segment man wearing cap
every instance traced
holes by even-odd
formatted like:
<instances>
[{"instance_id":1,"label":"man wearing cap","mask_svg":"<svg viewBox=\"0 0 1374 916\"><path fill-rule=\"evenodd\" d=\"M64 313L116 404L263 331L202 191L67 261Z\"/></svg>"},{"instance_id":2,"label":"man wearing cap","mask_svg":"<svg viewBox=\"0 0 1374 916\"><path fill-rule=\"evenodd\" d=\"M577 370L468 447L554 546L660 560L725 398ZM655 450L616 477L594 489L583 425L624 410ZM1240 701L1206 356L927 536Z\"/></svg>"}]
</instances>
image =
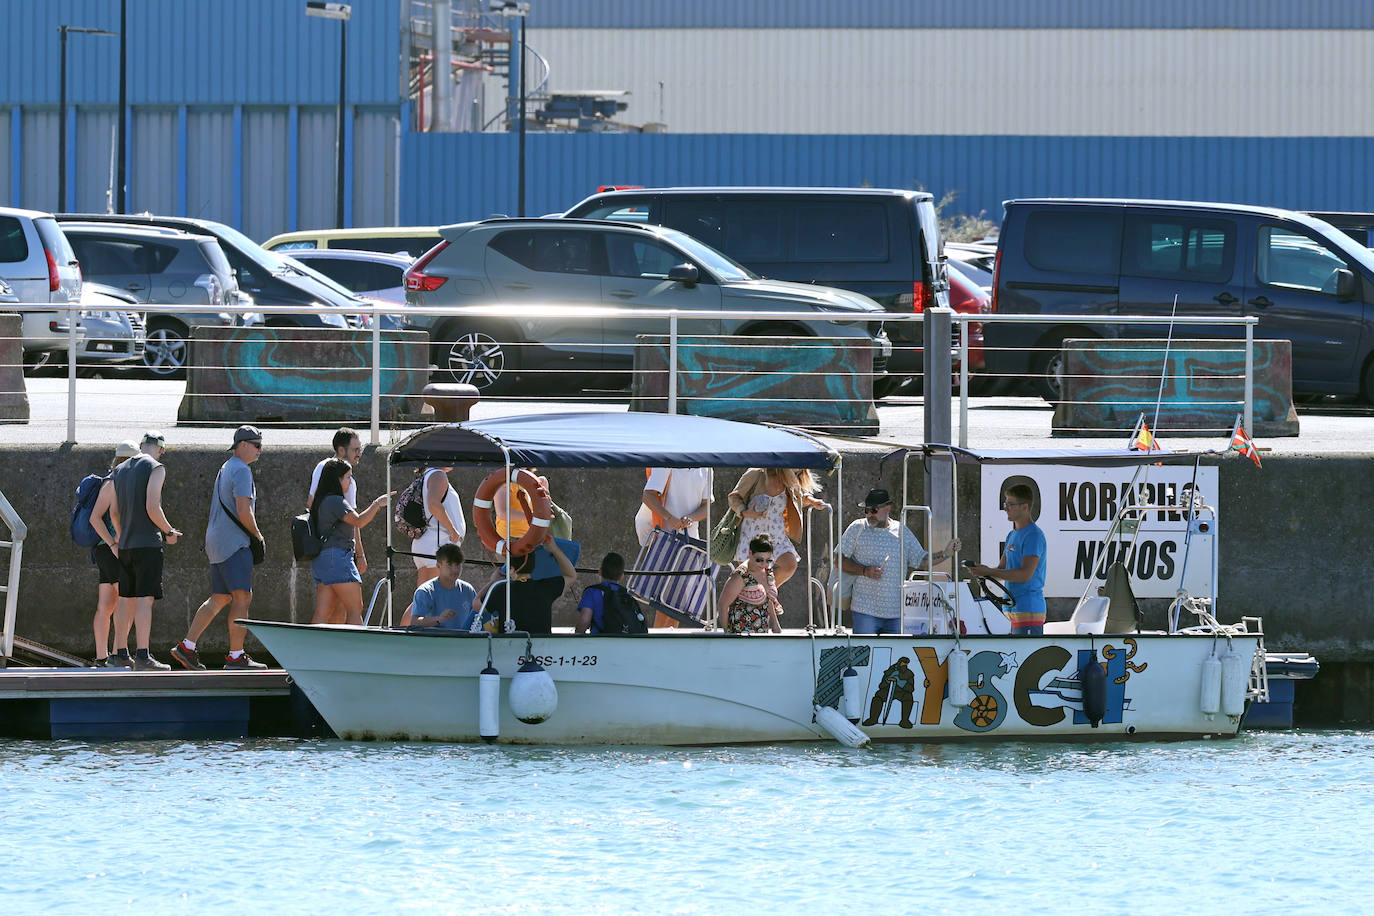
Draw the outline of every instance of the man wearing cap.
<instances>
[{"instance_id":1,"label":"man wearing cap","mask_svg":"<svg viewBox=\"0 0 1374 916\"><path fill-rule=\"evenodd\" d=\"M188 670L205 670L199 658L196 642L218 613L229 605L228 624L230 651L225 661L224 669L262 669L267 666L253 660L243 649L246 631L236 620L247 615L252 596L253 557L250 539L263 540L255 518L256 490L250 466L260 457L263 446L261 430L245 424L234 432L231 457L221 467L214 484L205 538L205 550L210 563L210 595L197 611L184 639L171 649L172 656Z\"/></svg>"},{"instance_id":2,"label":"man wearing cap","mask_svg":"<svg viewBox=\"0 0 1374 916\"><path fill-rule=\"evenodd\" d=\"M149 648L153 601L163 597L163 545L174 545L181 534L166 518L161 503L166 468L159 461L165 451L165 439L160 432L147 431L141 439L137 455L126 460L113 470L112 477L115 499L110 511L113 528L119 533L114 550L120 562L119 595L115 612L114 652L108 665L112 667L131 667L137 670L168 670L170 666L151 657ZM131 659L127 644L131 623L136 632L137 648Z\"/></svg>"},{"instance_id":3,"label":"man wearing cap","mask_svg":"<svg viewBox=\"0 0 1374 916\"><path fill-rule=\"evenodd\" d=\"M132 440L126 440L117 444L109 473L101 484L89 518L89 523L99 540L91 549L91 558L98 571L98 597L93 623L95 647L95 667L123 666L124 658L112 659L108 652L110 631L119 596L118 586L120 566L117 554L119 532L115 526L111 512L116 500L112 472L126 460L139 454L138 444ZM122 642L127 646L128 628L122 634Z\"/></svg>"},{"instance_id":4,"label":"man wearing cap","mask_svg":"<svg viewBox=\"0 0 1374 916\"><path fill-rule=\"evenodd\" d=\"M927 555L915 535L905 526L891 518L892 502L886 489L871 489L859 507L865 511L865 518L856 520L849 525L842 536L840 548L842 573L855 576L852 593L853 632L857 634L897 634L900 630L901 584L908 570L923 568ZM959 549L960 541L953 539L930 559L934 562L943 562ZM906 569L900 569L904 549Z\"/></svg>"}]
</instances>

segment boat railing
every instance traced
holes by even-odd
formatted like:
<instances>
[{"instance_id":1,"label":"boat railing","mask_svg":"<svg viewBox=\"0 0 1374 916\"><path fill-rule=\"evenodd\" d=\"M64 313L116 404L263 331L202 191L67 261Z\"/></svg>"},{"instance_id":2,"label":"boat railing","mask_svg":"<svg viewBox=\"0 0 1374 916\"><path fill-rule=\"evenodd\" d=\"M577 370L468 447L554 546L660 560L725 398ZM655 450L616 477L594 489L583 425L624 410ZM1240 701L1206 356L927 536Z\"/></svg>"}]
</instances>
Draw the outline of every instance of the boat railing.
<instances>
[{"instance_id":1,"label":"boat railing","mask_svg":"<svg viewBox=\"0 0 1374 916\"><path fill-rule=\"evenodd\" d=\"M0 590L4 596L3 626L0 630L0 667L5 667L13 655L18 592L23 544L27 536L27 526L2 492L0 492L0 521L5 522L6 540L0 540L0 549L7 549L9 553L8 574Z\"/></svg>"},{"instance_id":2,"label":"boat railing","mask_svg":"<svg viewBox=\"0 0 1374 916\"><path fill-rule=\"evenodd\" d=\"M833 505L821 507L807 506L805 510L806 544L806 560L808 628L815 629L817 625L815 602L815 595L820 592L820 629L824 631L838 630L842 623L838 610L838 603L827 600L827 587L815 575L812 537L815 526L811 520L814 512L825 512L827 541L825 556L837 566L839 561L835 554Z\"/></svg>"}]
</instances>

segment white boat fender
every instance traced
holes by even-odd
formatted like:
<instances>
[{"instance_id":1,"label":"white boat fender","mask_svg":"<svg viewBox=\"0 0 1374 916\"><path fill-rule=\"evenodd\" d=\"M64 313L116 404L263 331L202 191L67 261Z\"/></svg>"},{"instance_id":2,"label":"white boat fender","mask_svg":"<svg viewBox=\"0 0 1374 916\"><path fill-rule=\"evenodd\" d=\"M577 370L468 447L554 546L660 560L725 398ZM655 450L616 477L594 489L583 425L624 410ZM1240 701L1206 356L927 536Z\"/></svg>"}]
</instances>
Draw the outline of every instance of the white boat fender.
<instances>
[{"instance_id":1,"label":"white boat fender","mask_svg":"<svg viewBox=\"0 0 1374 916\"><path fill-rule=\"evenodd\" d=\"M1082 694L1083 712L1090 722L1092 728L1098 728L1106 713L1106 694L1107 690L1106 675L1102 665L1099 661L1096 651L1092 649L1086 662L1080 670L1080 683Z\"/></svg>"},{"instance_id":2,"label":"white boat fender","mask_svg":"<svg viewBox=\"0 0 1374 916\"><path fill-rule=\"evenodd\" d=\"M500 680L499 672L489 662L487 667L479 674L478 699L479 736L486 742L494 742L499 736L499 714Z\"/></svg>"},{"instance_id":3,"label":"white boat fender","mask_svg":"<svg viewBox=\"0 0 1374 916\"><path fill-rule=\"evenodd\" d=\"M861 748L871 743L870 737L837 710L831 707L815 704L814 708L815 720L820 727L839 743L852 748Z\"/></svg>"},{"instance_id":4,"label":"white boat fender","mask_svg":"<svg viewBox=\"0 0 1374 916\"><path fill-rule=\"evenodd\" d=\"M974 698L969 682L968 653L957 646L951 650L947 659L948 685L948 700L954 707L965 707L971 705Z\"/></svg>"},{"instance_id":5,"label":"white boat fender","mask_svg":"<svg viewBox=\"0 0 1374 916\"><path fill-rule=\"evenodd\" d=\"M1244 713L1247 689L1248 671L1244 656L1229 645L1227 650L1220 656L1221 682L1221 712L1227 716L1238 717Z\"/></svg>"},{"instance_id":6,"label":"white boat fender","mask_svg":"<svg viewBox=\"0 0 1374 916\"><path fill-rule=\"evenodd\" d=\"M557 707L557 690L551 675L532 657L527 654L527 661L519 669L512 679L509 687L508 700L511 712L520 721L527 724L538 724L550 719Z\"/></svg>"},{"instance_id":7,"label":"white boat fender","mask_svg":"<svg viewBox=\"0 0 1374 916\"><path fill-rule=\"evenodd\" d=\"M1219 711L1221 702L1221 686L1222 678L1221 663L1216 653L1214 645L1212 653L1202 663L1201 680L1200 711L1206 715L1213 716Z\"/></svg>"},{"instance_id":8,"label":"white boat fender","mask_svg":"<svg viewBox=\"0 0 1374 916\"><path fill-rule=\"evenodd\" d=\"M862 710L863 698L859 675L855 668L849 666L843 672L841 676L843 695L843 716L852 723L857 724L862 716Z\"/></svg>"}]
</instances>

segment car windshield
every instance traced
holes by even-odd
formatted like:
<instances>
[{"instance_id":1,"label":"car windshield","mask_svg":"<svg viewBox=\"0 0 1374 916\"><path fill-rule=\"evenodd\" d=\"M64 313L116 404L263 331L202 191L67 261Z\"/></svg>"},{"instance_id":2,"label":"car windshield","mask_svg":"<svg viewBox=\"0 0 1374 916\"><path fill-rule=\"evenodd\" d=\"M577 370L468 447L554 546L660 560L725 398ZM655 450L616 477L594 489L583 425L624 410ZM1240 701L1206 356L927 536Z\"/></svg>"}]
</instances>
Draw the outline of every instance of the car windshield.
<instances>
[{"instance_id":1,"label":"car windshield","mask_svg":"<svg viewBox=\"0 0 1374 916\"><path fill-rule=\"evenodd\" d=\"M351 302L359 301L359 297L326 277L283 255L265 249L242 233L224 224L212 221L204 221L204 225L216 235L230 243L236 249L273 274L292 274L307 278L322 286L331 293Z\"/></svg>"},{"instance_id":2,"label":"car windshield","mask_svg":"<svg viewBox=\"0 0 1374 916\"><path fill-rule=\"evenodd\" d=\"M702 243L693 237L677 230L665 228L660 230L663 238L675 244L714 273L720 280L733 281L758 279L757 275L720 252Z\"/></svg>"},{"instance_id":3,"label":"car windshield","mask_svg":"<svg viewBox=\"0 0 1374 916\"><path fill-rule=\"evenodd\" d=\"M342 295L355 299L362 299L358 295L342 286L336 281L306 264L292 257L284 256L283 260L287 268L316 280Z\"/></svg>"},{"instance_id":4,"label":"car windshield","mask_svg":"<svg viewBox=\"0 0 1374 916\"><path fill-rule=\"evenodd\" d=\"M1340 230L1320 219L1312 218L1313 222L1330 230L1327 238L1344 253L1360 263L1370 274L1374 276L1374 252L1363 246Z\"/></svg>"}]
</instances>

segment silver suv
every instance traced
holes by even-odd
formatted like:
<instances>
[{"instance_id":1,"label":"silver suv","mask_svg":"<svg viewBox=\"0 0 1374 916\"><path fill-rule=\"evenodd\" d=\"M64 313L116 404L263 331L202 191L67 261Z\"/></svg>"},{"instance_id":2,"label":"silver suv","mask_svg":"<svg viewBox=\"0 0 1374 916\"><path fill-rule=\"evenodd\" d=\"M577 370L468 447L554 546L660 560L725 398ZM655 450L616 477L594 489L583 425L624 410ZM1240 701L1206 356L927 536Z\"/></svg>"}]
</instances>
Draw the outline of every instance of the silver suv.
<instances>
[{"instance_id":1,"label":"silver suv","mask_svg":"<svg viewBox=\"0 0 1374 916\"><path fill-rule=\"evenodd\" d=\"M484 304L508 305L508 319L405 315L406 327L429 331L435 365L453 378L492 391L506 389L520 376L552 370L572 370L597 377L594 387L626 387L637 335L666 333L665 319L588 313L587 305L701 310L836 311L852 313L853 317L810 320L752 318L685 322L682 333L721 335L860 337L873 342L875 371L881 371L891 348L882 326L883 308L864 295L825 287L765 280L687 234L666 228L557 218L549 219L494 219L442 227L442 242L416 261L404 275L408 303L420 308ZM566 314L525 315L523 309L567 306Z\"/></svg>"},{"instance_id":2,"label":"silver suv","mask_svg":"<svg viewBox=\"0 0 1374 916\"><path fill-rule=\"evenodd\" d=\"M81 298L82 274L76 256L62 230L50 214L37 211L0 207L0 277L4 278L18 302L25 305L77 302ZM24 362L31 365L43 362L56 352L65 352L68 344L67 312L21 310Z\"/></svg>"},{"instance_id":3,"label":"silver suv","mask_svg":"<svg viewBox=\"0 0 1374 916\"><path fill-rule=\"evenodd\" d=\"M145 304L234 307L238 298L238 282L218 241L211 236L155 227L117 224L66 222L62 228L78 255L85 278L124 290ZM230 314L152 312L147 319L147 343L142 359L144 367L155 376L172 376L184 371L190 327L197 325L226 325L234 323Z\"/></svg>"}]
</instances>

